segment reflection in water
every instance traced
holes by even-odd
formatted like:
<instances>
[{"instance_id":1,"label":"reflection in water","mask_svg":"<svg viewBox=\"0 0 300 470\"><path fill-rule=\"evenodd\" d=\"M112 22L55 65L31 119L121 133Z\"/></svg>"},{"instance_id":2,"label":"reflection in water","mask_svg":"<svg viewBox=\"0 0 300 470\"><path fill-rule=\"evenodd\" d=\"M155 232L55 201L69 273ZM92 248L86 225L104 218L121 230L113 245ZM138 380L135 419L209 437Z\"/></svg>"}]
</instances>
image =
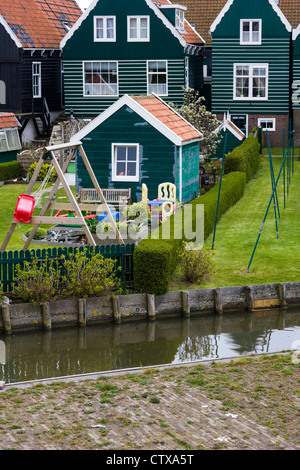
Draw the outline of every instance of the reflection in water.
<instances>
[{"instance_id":1,"label":"reflection in water","mask_svg":"<svg viewBox=\"0 0 300 470\"><path fill-rule=\"evenodd\" d=\"M141 322L90 326L83 328L56 329L49 332L40 331L16 333L10 336L0 336L0 343L5 345L5 360L0 358L0 379L10 383L36 379L57 377L152 365L176 363L208 359L238 356L250 353L266 353L292 349L293 342L300 339L300 312L265 311L248 314L201 315L185 319L181 318L159 319L154 322Z\"/></svg>"}]
</instances>

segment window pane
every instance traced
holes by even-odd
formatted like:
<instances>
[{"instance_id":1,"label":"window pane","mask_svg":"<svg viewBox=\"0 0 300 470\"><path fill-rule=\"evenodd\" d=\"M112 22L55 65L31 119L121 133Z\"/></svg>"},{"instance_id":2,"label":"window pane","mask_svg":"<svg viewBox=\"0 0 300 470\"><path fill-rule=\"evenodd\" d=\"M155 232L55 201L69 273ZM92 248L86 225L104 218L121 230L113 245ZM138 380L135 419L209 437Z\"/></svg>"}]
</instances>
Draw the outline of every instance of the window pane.
<instances>
[{"instance_id":1,"label":"window pane","mask_svg":"<svg viewBox=\"0 0 300 470\"><path fill-rule=\"evenodd\" d=\"M259 32L259 22L255 21L252 23L252 31L255 32Z\"/></svg>"},{"instance_id":2,"label":"window pane","mask_svg":"<svg viewBox=\"0 0 300 470\"><path fill-rule=\"evenodd\" d=\"M245 32L249 32L250 30L250 23L248 22L243 22L243 31Z\"/></svg>"},{"instance_id":3,"label":"window pane","mask_svg":"<svg viewBox=\"0 0 300 470\"><path fill-rule=\"evenodd\" d=\"M126 162L117 162L116 173L117 176L126 176Z\"/></svg>"},{"instance_id":4,"label":"window pane","mask_svg":"<svg viewBox=\"0 0 300 470\"><path fill-rule=\"evenodd\" d=\"M131 161L136 161L136 147L128 147L128 160Z\"/></svg>"},{"instance_id":5,"label":"window pane","mask_svg":"<svg viewBox=\"0 0 300 470\"><path fill-rule=\"evenodd\" d=\"M109 62L96 62L92 63L85 63L85 94L90 95L117 95L118 89L118 85L117 64Z\"/></svg>"},{"instance_id":6,"label":"window pane","mask_svg":"<svg viewBox=\"0 0 300 470\"><path fill-rule=\"evenodd\" d=\"M99 39L103 39L104 37L104 26L103 19L97 19L96 24L96 37Z\"/></svg>"},{"instance_id":7,"label":"window pane","mask_svg":"<svg viewBox=\"0 0 300 470\"><path fill-rule=\"evenodd\" d=\"M136 163L134 162L128 162L127 167L127 176L136 176Z\"/></svg>"},{"instance_id":8,"label":"window pane","mask_svg":"<svg viewBox=\"0 0 300 470\"><path fill-rule=\"evenodd\" d=\"M3 152L8 150L7 142L6 141L5 133L3 132L1 132L0 135L0 152Z\"/></svg>"},{"instance_id":9,"label":"window pane","mask_svg":"<svg viewBox=\"0 0 300 470\"><path fill-rule=\"evenodd\" d=\"M126 161L126 147L117 147L117 160L120 161Z\"/></svg>"}]
</instances>

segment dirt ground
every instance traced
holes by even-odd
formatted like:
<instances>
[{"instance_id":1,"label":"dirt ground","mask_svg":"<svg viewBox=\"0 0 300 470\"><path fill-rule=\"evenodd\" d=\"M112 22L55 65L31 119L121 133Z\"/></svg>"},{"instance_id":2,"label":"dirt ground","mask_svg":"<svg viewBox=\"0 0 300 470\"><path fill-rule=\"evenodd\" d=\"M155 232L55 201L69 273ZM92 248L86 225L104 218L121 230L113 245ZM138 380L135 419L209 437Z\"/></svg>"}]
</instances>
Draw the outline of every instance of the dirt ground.
<instances>
[{"instance_id":1,"label":"dirt ground","mask_svg":"<svg viewBox=\"0 0 300 470\"><path fill-rule=\"evenodd\" d=\"M231 361L214 361L188 366L180 366L164 369L144 369L130 373L107 376L95 375L91 378L64 380L49 383L43 382L23 386L7 385L0 393L0 450L113 450L117 451L152 450L178 450L182 451L217 450L300 450L300 364L295 354L288 353L243 358Z\"/></svg>"}]
</instances>

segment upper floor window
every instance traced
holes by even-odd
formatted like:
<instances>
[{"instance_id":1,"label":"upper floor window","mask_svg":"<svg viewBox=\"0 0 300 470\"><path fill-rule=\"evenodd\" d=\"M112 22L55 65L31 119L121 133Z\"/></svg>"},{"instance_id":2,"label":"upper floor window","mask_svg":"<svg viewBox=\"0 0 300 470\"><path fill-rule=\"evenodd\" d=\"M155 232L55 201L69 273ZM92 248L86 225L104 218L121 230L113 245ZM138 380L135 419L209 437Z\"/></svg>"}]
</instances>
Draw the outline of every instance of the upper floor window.
<instances>
[{"instance_id":1,"label":"upper floor window","mask_svg":"<svg viewBox=\"0 0 300 470\"><path fill-rule=\"evenodd\" d=\"M149 95L153 93L163 96L168 96L167 81L167 61L148 61L148 81L147 85Z\"/></svg>"},{"instance_id":2,"label":"upper floor window","mask_svg":"<svg viewBox=\"0 0 300 470\"><path fill-rule=\"evenodd\" d=\"M251 20L241 20L240 25L240 44L243 45L261 45L262 21L261 19L253 19Z\"/></svg>"},{"instance_id":3,"label":"upper floor window","mask_svg":"<svg viewBox=\"0 0 300 470\"><path fill-rule=\"evenodd\" d=\"M150 20L149 16L129 16L127 22L128 20L128 41L135 42L145 42L150 40Z\"/></svg>"},{"instance_id":4,"label":"upper floor window","mask_svg":"<svg viewBox=\"0 0 300 470\"><path fill-rule=\"evenodd\" d=\"M33 93L33 97L36 98L41 98L41 63L39 62L33 62L32 67L32 77Z\"/></svg>"},{"instance_id":5,"label":"upper floor window","mask_svg":"<svg viewBox=\"0 0 300 470\"><path fill-rule=\"evenodd\" d=\"M178 30L184 30L184 18L185 20L184 10L178 9L176 9L176 14L175 25Z\"/></svg>"},{"instance_id":6,"label":"upper floor window","mask_svg":"<svg viewBox=\"0 0 300 470\"><path fill-rule=\"evenodd\" d=\"M117 62L111 62L103 61L101 62L84 62L84 96L118 96L118 66Z\"/></svg>"},{"instance_id":7,"label":"upper floor window","mask_svg":"<svg viewBox=\"0 0 300 470\"><path fill-rule=\"evenodd\" d=\"M116 41L116 19L113 15L112 17L106 16L98 16L94 17L94 41L97 42L112 42Z\"/></svg>"},{"instance_id":8,"label":"upper floor window","mask_svg":"<svg viewBox=\"0 0 300 470\"><path fill-rule=\"evenodd\" d=\"M268 64L234 64L234 99L255 100L268 100Z\"/></svg>"}]
</instances>

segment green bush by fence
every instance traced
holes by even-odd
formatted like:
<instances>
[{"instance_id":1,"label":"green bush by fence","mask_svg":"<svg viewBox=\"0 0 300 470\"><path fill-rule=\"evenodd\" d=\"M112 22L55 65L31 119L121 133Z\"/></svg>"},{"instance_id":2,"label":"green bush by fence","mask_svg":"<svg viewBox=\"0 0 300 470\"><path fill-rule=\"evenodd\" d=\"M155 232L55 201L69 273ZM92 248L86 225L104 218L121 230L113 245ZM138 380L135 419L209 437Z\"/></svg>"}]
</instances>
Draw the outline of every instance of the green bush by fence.
<instances>
[{"instance_id":1,"label":"green bush by fence","mask_svg":"<svg viewBox=\"0 0 300 470\"><path fill-rule=\"evenodd\" d=\"M178 256L182 241L195 241L193 240L184 240L184 236L182 240L168 240L146 239L139 243L134 252L134 281L135 289L140 292L145 292L157 295L167 292L169 288L170 281L178 260ZM234 172L225 176L222 183L222 188L219 207L219 218L243 196L246 184L246 176L244 172ZM190 205L195 206L198 204L204 204L204 239L213 231L217 205L219 182L218 184L204 195L191 201ZM170 225L171 238L173 233L174 218L172 216ZM192 217L195 219L197 211L193 211ZM194 229L196 225L196 220L192 220ZM184 219L184 208L183 210L183 221ZM182 230L183 235L185 230Z\"/></svg>"},{"instance_id":2,"label":"green bush by fence","mask_svg":"<svg viewBox=\"0 0 300 470\"><path fill-rule=\"evenodd\" d=\"M4 181L8 180L13 179L21 175L21 166L19 162L15 161L10 161L12 162L0 163L0 181Z\"/></svg>"},{"instance_id":3,"label":"green bush by fence","mask_svg":"<svg viewBox=\"0 0 300 470\"><path fill-rule=\"evenodd\" d=\"M252 132L243 142L240 146L235 148L232 152L226 155L224 166L224 173L227 174L231 172L246 172L246 182L250 181L253 176L257 171L260 163L260 156L261 148L258 137L257 138Z\"/></svg>"}]
</instances>

